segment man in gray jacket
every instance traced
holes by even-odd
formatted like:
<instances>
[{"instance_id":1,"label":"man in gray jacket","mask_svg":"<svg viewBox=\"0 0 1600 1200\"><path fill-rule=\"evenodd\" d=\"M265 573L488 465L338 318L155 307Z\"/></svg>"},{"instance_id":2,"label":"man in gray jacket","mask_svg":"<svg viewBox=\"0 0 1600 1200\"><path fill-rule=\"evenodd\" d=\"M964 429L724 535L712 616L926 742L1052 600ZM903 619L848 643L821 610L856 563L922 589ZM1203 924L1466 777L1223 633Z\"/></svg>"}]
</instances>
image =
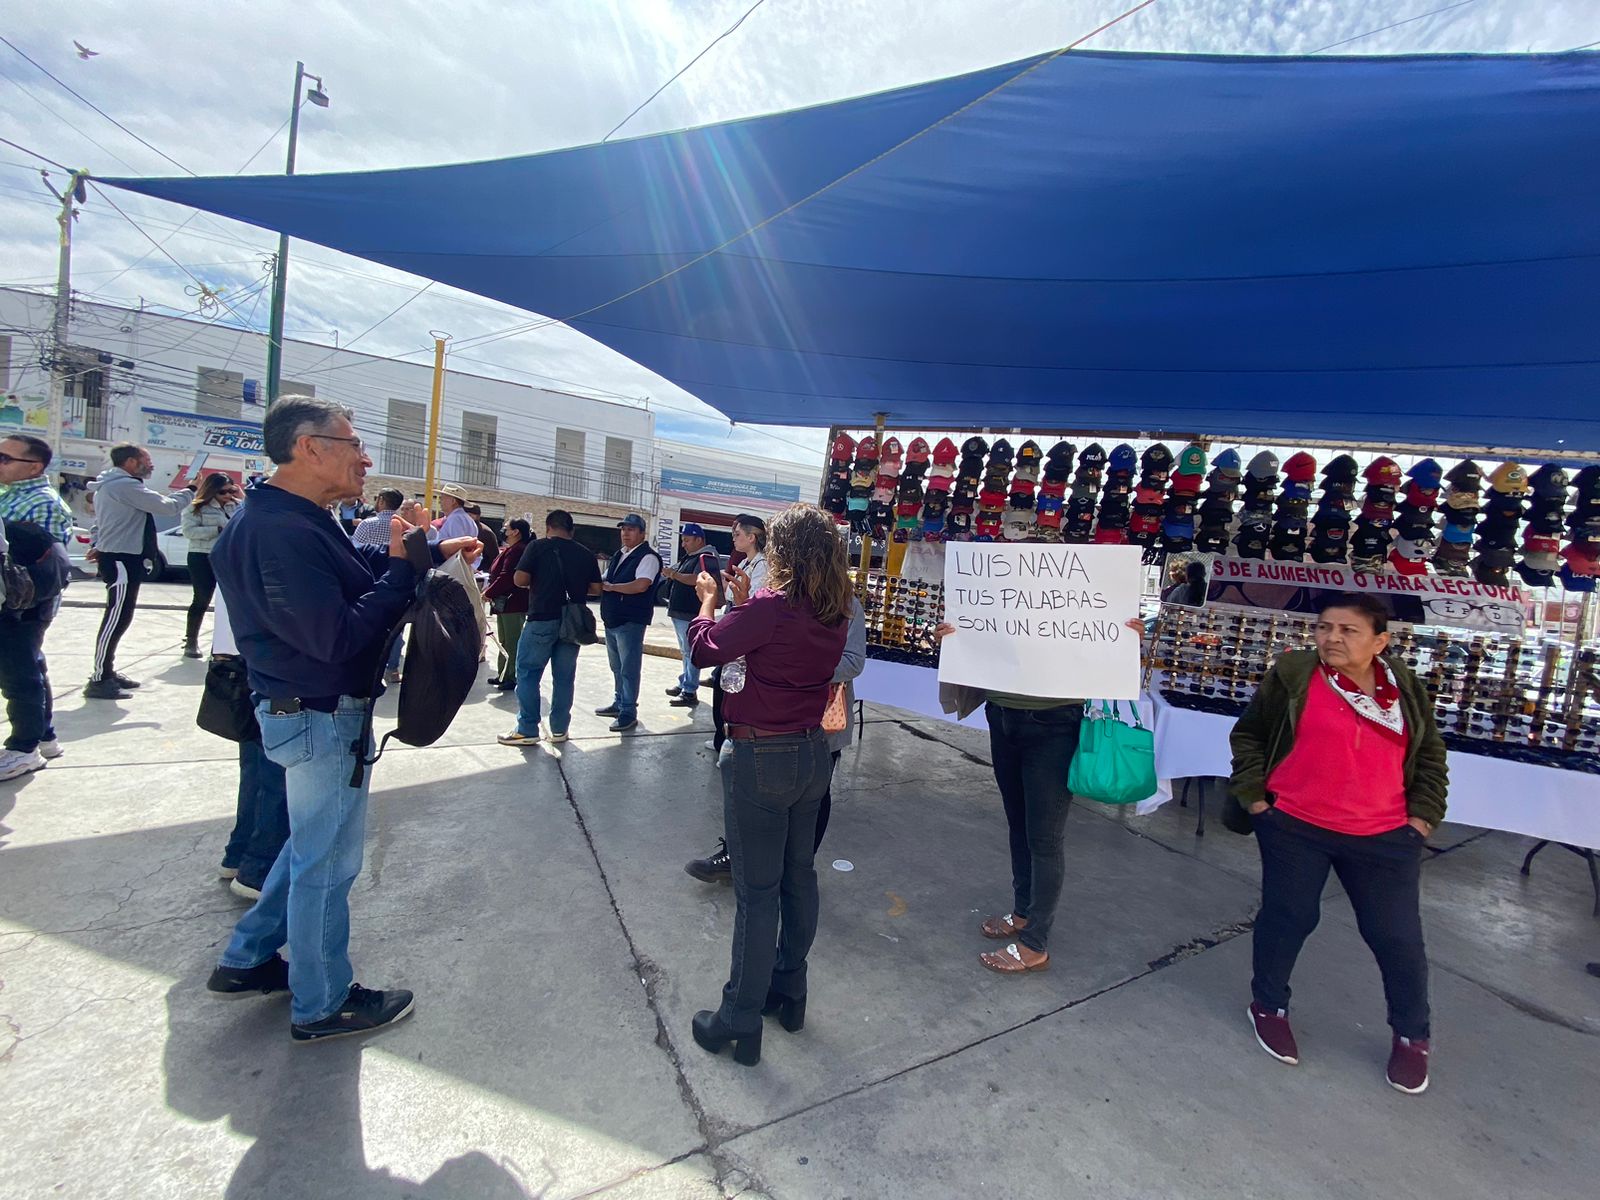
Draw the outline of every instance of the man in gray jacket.
<instances>
[{"instance_id":1,"label":"man in gray jacket","mask_svg":"<svg viewBox=\"0 0 1600 1200\"><path fill-rule=\"evenodd\" d=\"M126 699L138 683L114 671L114 660L117 647L131 622L144 572L144 560L156 554L156 514L177 518L192 497L186 490L163 496L144 483L155 470L150 455L142 446L121 443L111 450L112 467L100 474L92 488L96 521L93 553L100 578L107 588L106 606L96 641L92 673L83 695L93 699Z\"/></svg>"}]
</instances>

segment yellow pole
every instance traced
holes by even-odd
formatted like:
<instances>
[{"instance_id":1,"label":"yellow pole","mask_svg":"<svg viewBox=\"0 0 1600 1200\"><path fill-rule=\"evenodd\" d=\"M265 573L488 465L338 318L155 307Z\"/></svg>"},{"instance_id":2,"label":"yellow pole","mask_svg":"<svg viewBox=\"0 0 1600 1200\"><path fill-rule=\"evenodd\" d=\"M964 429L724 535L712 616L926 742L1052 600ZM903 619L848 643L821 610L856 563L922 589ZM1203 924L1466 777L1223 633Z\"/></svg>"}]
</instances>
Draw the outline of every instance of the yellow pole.
<instances>
[{"instance_id":1,"label":"yellow pole","mask_svg":"<svg viewBox=\"0 0 1600 1200\"><path fill-rule=\"evenodd\" d=\"M864 599L866 595L873 548L873 539L870 530L862 538L862 548L856 583L856 589L858 596ZM885 433L885 413L876 413L875 438L881 462L882 449Z\"/></svg>"},{"instance_id":2,"label":"yellow pole","mask_svg":"<svg viewBox=\"0 0 1600 1200\"><path fill-rule=\"evenodd\" d=\"M435 343L435 357L426 464L425 495L425 506L431 516L434 510L437 475L437 455L444 377L445 346L448 336L432 331Z\"/></svg>"}]
</instances>

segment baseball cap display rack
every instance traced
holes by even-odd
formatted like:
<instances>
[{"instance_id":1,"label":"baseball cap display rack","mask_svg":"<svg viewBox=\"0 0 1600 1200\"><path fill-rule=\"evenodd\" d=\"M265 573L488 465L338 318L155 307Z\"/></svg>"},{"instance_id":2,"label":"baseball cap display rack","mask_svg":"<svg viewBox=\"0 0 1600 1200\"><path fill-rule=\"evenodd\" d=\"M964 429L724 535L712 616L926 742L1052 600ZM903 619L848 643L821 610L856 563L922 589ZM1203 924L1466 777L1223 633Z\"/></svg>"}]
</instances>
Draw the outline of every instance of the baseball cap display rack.
<instances>
[{"instance_id":1,"label":"baseball cap display rack","mask_svg":"<svg viewBox=\"0 0 1600 1200\"><path fill-rule=\"evenodd\" d=\"M819 501L862 541L856 585L868 618L868 656L932 668L938 664L934 630L943 617L943 585L899 574L905 545L919 541L967 540L976 535L978 513L989 515L983 534L992 540L1101 540L1083 524L1084 502L1075 507L1076 530L1065 528L1069 497L1092 494L1102 507L1108 466L1158 481L1163 496L1196 494L1198 486L1166 487L1195 448L1203 474L1206 453L1221 438L1185 437L1181 455L1110 464L1098 446L1131 437L1125 433L988 428L935 433L880 423L870 431L833 427ZM1391 623L1393 648L1427 683L1445 740L1457 749L1600 773L1600 666L1595 646L1582 644L1591 620L1593 592L1585 592L1576 643L1551 635L1517 636ZM1145 608L1157 612L1146 669L1169 702L1232 714L1241 710L1279 652L1310 645L1312 616L1218 603L1198 610L1156 603L1159 571L1147 572ZM1321 440L1296 445L1386 456L1396 454L1579 464L1600 461L1600 455L1517 449L1380 445ZM1071 443L1075 462L1070 473L1045 455ZM1188 549L1159 536L1148 559L1159 563L1165 548ZM1041 474L1067 486L1053 489L1058 505L1044 500ZM934 522L924 520L928 495L950 498L934 505ZM963 507L974 519L950 521ZM1121 522L1121 504L1109 510ZM1228 529L1237 526L1237 502Z\"/></svg>"}]
</instances>

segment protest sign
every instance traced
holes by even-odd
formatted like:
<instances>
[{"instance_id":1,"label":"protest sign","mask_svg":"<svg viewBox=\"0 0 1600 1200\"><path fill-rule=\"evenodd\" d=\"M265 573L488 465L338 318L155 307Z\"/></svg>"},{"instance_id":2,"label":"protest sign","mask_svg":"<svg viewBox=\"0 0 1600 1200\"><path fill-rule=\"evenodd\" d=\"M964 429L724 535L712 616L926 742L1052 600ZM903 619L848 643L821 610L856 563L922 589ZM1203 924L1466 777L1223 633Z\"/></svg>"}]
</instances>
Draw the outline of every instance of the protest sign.
<instances>
[{"instance_id":1,"label":"protest sign","mask_svg":"<svg viewBox=\"0 0 1600 1200\"><path fill-rule=\"evenodd\" d=\"M1325 591L1370 593L1384 600L1393 618L1406 623L1485 630L1520 636L1530 608L1526 594L1516 585L1495 585L1429 574L1404 575L1396 572L1360 570L1344 565L1215 557L1208 596L1211 603L1253 606L1312 614Z\"/></svg>"},{"instance_id":2,"label":"protest sign","mask_svg":"<svg viewBox=\"0 0 1600 1200\"><path fill-rule=\"evenodd\" d=\"M1123 624L1139 614L1141 553L1138 546L948 543L945 560L945 621L957 629L940 644L939 680L1013 694L1052 698L1137 699L1139 692L1140 650L1138 635Z\"/></svg>"}]
</instances>

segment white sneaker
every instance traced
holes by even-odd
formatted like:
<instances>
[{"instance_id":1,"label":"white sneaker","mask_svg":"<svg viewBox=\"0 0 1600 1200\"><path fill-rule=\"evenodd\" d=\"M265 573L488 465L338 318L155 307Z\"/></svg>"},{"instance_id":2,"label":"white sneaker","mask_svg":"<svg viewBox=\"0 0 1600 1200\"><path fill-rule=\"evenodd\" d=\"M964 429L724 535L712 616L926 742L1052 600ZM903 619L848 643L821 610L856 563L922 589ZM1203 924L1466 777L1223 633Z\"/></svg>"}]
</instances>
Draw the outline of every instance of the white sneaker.
<instances>
[{"instance_id":1,"label":"white sneaker","mask_svg":"<svg viewBox=\"0 0 1600 1200\"><path fill-rule=\"evenodd\" d=\"M551 744L561 744L569 741L569 735L566 733L559 733L547 732L544 739Z\"/></svg>"},{"instance_id":2,"label":"white sneaker","mask_svg":"<svg viewBox=\"0 0 1600 1200\"><path fill-rule=\"evenodd\" d=\"M709 740L704 743L704 748L714 753L718 751L718 746L714 740Z\"/></svg>"},{"instance_id":3,"label":"white sneaker","mask_svg":"<svg viewBox=\"0 0 1600 1200\"><path fill-rule=\"evenodd\" d=\"M0 754L0 780L10 780L43 768L46 764L45 758L38 750L27 752L7 750Z\"/></svg>"},{"instance_id":4,"label":"white sneaker","mask_svg":"<svg viewBox=\"0 0 1600 1200\"><path fill-rule=\"evenodd\" d=\"M62 756L64 751L60 744L59 740L52 739L47 741L41 741L37 748L39 753L47 760L52 760Z\"/></svg>"},{"instance_id":5,"label":"white sneaker","mask_svg":"<svg viewBox=\"0 0 1600 1200\"><path fill-rule=\"evenodd\" d=\"M237 896L254 901L259 900L261 894L259 889L252 887L236 877L228 883L230 891Z\"/></svg>"}]
</instances>

